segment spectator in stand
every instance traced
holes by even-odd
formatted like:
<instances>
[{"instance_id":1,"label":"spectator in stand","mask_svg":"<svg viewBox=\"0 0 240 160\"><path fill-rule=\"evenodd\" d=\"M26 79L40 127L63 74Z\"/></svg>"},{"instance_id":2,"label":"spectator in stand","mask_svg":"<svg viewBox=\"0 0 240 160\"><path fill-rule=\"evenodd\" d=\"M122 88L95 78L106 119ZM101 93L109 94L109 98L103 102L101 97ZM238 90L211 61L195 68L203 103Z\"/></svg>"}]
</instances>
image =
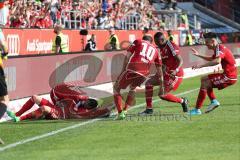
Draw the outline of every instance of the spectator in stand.
<instances>
[{"instance_id":1,"label":"spectator in stand","mask_svg":"<svg viewBox=\"0 0 240 160\"><path fill-rule=\"evenodd\" d=\"M79 12L77 12L79 7L79 4L75 2L72 4L72 9L70 15L71 22L71 26L70 29L76 29L80 27L80 23L79 23L81 19L80 18L81 14L80 16ZM74 22L77 21L77 23Z\"/></svg>"},{"instance_id":2,"label":"spectator in stand","mask_svg":"<svg viewBox=\"0 0 240 160\"><path fill-rule=\"evenodd\" d=\"M183 30L188 30L189 28L188 16L186 12L182 12L181 16L180 17L180 23L178 24L180 24L178 29Z\"/></svg>"},{"instance_id":3,"label":"spectator in stand","mask_svg":"<svg viewBox=\"0 0 240 160\"><path fill-rule=\"evenodd\" d=\"M96 16L98 29L104 29L107 21L108 20L107 17L106 13L104 13L101 9L98 13L97 18Z\"/></svg>"},{"instance_id":4,"label":"spectator in stand","mask_svg":"<svg viewBox=\"0 0 240 160\"><path fill-rule=\"evenodd\" d=\"M163 9L162 7L163 10L167 9L168 10L175 10L177 5L177 4L176 0L165 0L165 5Z\"/></svg>"},{"instance_id":5,"label":"spectator in stand","mask_svg":"<svg viewBox=\"0 0 240 160\"><path fill-rule=\"evenodd\" d=\"M237 32L233 33L233 42L235 43L240 42L240 32Z\"/></svg>"},{"instance_id":6,"label":"spectator in stand","mask_svg":"<svg viewBox=\"0 0 240 160\"><path fill-rule=\"evenodd\" d=\"M1 1L0 4L0 24L1 26L5 26L7 23L7 18L9 14L9 8L7 2L3 1Z\"/></svg>"},{"instance_id":7,"label":"spectator in stand","mask_svg":"<svg viewBox=\"0 0 240 160\"><path fill-rule=\"evenodd\" d=\"M92 34L90 39L88 41L85 48L85 51L95 51L96 49L96 40L95 42L96 38L96 35Z\"/></svg>"},{"instance_id":8,"label":"spectator in stand","mask_svg":"<svg viewBox=\"0 0 240 160\"><path fill-rule=\"evenodd\" d=\"M226 33L222 34L221 33L220 39L222 43L228 43L228 37Z\"/></svg>"},{"instance_id":9,"label":"spectator in stand","mask_svg":"<svg viewBox=\"0 0 240 160\"><path fill-rule=\"evenodd\" d=\"M60 6L58 0L52 0L50 8L50 15L53 22L53 26L57 21L57 16L59 9L60 11Z\"/></svg>"},{"instance_id":10,"label":"spectator in stand","mask_svg":"<svg viewBox=\"0 0 240 160\"><path fill-rule=\"evenodd\" d=\"M185 45L189 45L187 46L192 45L193 45L193 40L192 36L191 31L187 31L186 34L186 35Z\"/></svg>"},{"instance_id":11,"label":"spectator in stand","mask_svg":"<svg viewBox=\"0 0 240 160\"><path fill-rule=\"evenodd\" d=\"M167 32L168 36L168 40L170 40L170 41L175 43L174 40L174 35L173 35L171 30L168 30Z\"/></svg>"},{"instance_id":12,"label":"spectator in stand","mask_svg":"<svg viewBox=\"0 0 240 160\"><path fill-rule=\"evenodd\" d=\"M73 2L68 0L65 1L61 0L61 6L59 0L51 0L25 1L16 0L15 2L11 3L10 12L10 16L8 20L9 26L17 28L23 27L24 28L36 27L41 28L50 28L61 19L64 24L65 21L65 27L69 28L73 25L72 28L80 28L103 29L108 28L113 26L118 29L123 29L125 25L121 25L126 22L125 17L129 15L136 17L135 24L128 25L128 29L137 29L146 27L152 29L159 29L159 22L158 18L151 13L154 8L150 4L148 0L136 1L138 0L123 0L119 1L115 0L104 0L102 4L96 1L85 1ZM45 3L50 3L46 17L44 17L44 14L40 14L44 6L45 8ZM82 15L70 15L69 11L83 12ZM76 23L68 24L69 20L75 20L75 17L78 22L76 26L74 24ZM45 25L45 23L49 24L49 20L51 25Z\"/></svg>"}]
</instances>

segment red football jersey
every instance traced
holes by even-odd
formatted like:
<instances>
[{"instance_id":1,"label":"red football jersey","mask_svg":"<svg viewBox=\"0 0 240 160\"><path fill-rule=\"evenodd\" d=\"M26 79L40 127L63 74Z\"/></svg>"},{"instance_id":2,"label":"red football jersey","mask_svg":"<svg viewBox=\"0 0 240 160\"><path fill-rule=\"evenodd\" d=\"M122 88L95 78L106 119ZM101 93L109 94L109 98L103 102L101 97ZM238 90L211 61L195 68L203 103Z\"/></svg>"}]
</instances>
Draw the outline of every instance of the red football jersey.
<instances>
[{"instance_id":1,"label":"red football jersey","mask_svg":"<svg viewBox=\"0 0 240 160\"><path fill-rule=\"evenodd\" d=\"M76 104L79 101L86 101L89 97L83 92L79 89L75 89L76 87L77 86L72 86L65 84L60 84L53 88L50 92L50 96L53 103L56 104L56 102L64 99L70 99L75 101Z\"/></svg>"},{"instance_id":2,"label":"red football jersey","mask_svg":"<svg viewBox=\"0 0 240 160\"><path fill-rule=\"evenodd\" d=\"M158 65L162 65L161 58L158 51L155 46L151 44L147 41L141 40L135 40L132 45L128 48L128 51L132 54L130 58L127 66L127 70L129 70L135 72L144 76L148 76L150 69L150 68L153 64Z\"/></svg>"},{"instance_id":3,"label":"red football jersey","mask_svg":"<svg viewBox=\"0 0 240 160\"><path fill-rule=\"evenodd\" d=\"M237 71L236 62L232 53L228 48L221 44L219 44L214 51L214 53L212 57L215 59L215 58L220 57L221 59L221 65L224 71L224 75L225 73L228 78L237 78Z\"/></svg>"},{"instance_id":4,"label":"red football jersey","mask_svg":"<svg viewBox=\"0 0 240 160\"><path fill-rule=\"evenodd\" d=\"M171 42L168 40L165 46L160 48L160 53L162 58L162 62L167 72L171 70L176 70L177 66L178 68L179 63L175 57L177 55L179 55L179 48L175 43ZM179 68L178 76L183 75L183 68L181 68L183 67Z\"/></svg>"}]
</instances>

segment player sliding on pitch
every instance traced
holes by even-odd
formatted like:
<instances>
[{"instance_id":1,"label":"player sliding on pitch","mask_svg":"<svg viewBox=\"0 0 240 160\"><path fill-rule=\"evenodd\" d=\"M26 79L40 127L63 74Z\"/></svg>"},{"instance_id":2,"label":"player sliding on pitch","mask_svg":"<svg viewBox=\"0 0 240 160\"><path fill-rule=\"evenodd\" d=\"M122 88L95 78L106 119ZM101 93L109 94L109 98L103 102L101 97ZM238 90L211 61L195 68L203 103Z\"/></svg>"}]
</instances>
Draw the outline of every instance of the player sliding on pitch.
<instances>
[{"instance_id":1,"label":"player sliding on pitch","mask_svg":"<svg viewBox=\"0 0 240 160\"><path fill-rule=\"evenodd\" d=\"M34 95L23 105L19 111L15 113L7 111L8 115L16 122L28 119L39 119L43 118L48 119L86 119L100 117L104 117L109 116L112 108L110 106L106 107L99 107L99 102L95 99L89 97L79 90L77 91L71 89L75 86L70 86L65 84L57 86L51 90L50 95L52 102L38 96ZM23 115L24 113L32 108L34 104L38 104L39 108L30 113Z\"/></svg>"},{"instance_id":2,"label":"player sliding on pitch","mask_svg":"<svg viewBox=\"0 0 240 160\"><path fill-rule=\"evenodd\" d=\"M196 104L195 108L190 111L191 116L192 115L199 115L203 112L200 110L206 97L207 94L211 101L211 104L210 104L205 112L206 113L210 112L219 106L220 104L217 100L215 95L213 91L213 88L218 88L218 90L220 90L232 85L237 82L237 68L235 60L231 51L223 45L218 43L216 38L217 38L216 34L210 32L205 34L204 33L205 43L208 48L209 49L214 51L214 54L212 56L208 56L200 55L196 50L192 48L193 52L193 56L194 55L203 59L210 62L205 64L193 66L192 69L197 69L210 66L214 66L220 64L222 64L221 65L223 69L223 73L217 73L208 75L201 78L201 85Z\"/></svg>"}]
</instances>

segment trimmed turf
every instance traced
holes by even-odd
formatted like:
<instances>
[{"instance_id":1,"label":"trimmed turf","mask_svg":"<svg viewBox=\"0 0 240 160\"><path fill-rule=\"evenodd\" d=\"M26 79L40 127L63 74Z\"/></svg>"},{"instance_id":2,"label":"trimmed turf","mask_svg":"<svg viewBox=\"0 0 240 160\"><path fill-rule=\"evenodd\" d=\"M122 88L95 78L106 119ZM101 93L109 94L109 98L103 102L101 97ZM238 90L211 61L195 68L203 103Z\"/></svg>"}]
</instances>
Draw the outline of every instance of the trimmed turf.
<instances>
[{"instance_id":1,"label":"trimmed turf","mask_svg":"<svg viewBox=\"0 0 240 160\"><path fill-rule=\"evenodd\" d=\"M0 160L40 160L44 159L63 160L67 159L102 160L153 160L157 159L166 160L229 160L239 160L240 154L240 87L239 81L237 84L221 91L215 90L216 95L221 104L221 106L211 113L195 117L189 117L184 115L179 119L175 119L171 117L158 117L141 119L137 117L123 121L114 121L110 119L100 121L73 129L45 138L31 142L0 152ZM6 145L0 145L2 147L15 142L46 133L52 131L83 122L75 120L69 121L27 121L18 123L18 124L10 122L0 124L0 137L5 141ZM154 103L155 113L161 112L162 113L181 113L181 107L177 104L161 101ZM190 78L185 80L176 93L180 93L197 88L200 86L200 77ZM194 106L198 92L199 91L195 90L185 95L190 101L191 106ZM140 107L129 111L130 114L135 114L144 109L144 104ZM137 105L144 102L144 98L137 98ZM208 98L204 104L203 111L209 102Z\"/></svg>"}]
</instances>

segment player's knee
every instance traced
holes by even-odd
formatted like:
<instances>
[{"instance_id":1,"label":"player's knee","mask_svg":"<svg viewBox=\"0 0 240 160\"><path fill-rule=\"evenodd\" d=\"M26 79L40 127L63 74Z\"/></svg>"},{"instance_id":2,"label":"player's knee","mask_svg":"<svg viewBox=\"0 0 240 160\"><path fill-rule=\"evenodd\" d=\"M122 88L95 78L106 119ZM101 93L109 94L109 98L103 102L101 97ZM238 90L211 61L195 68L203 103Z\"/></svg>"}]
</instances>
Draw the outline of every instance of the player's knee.
<instances>
[{"instance_id":1,"label":"player's knee","mask_svg":"<svg viewBox=\"0 0 240 160\"><path fill-rule=\"evenodd\" d=\"M42 112L42 113L46 114L50 113L49 107L45 106L40 106L40 108Z\"/></svg>"},{"instance_id":2,"label":"player's knee","mask_svg":"<svg viewBox=\"0 0 240 160\"><path fill-rule=\"evenodd\" d=\"M208 81L208 77L207 76L203 76L202 78L201 76L201 83L206 83L204 82Z\"/></svg>"},{"instance_id":3,"label":"player's knee","mask_svg":"<svg viewBox=\"0 0 240 160\"><path fill-rule=\"evenodd\" d=\"M39 105L41 102L42 98L38 97L40 96L34 95L32 97L33 102L34 102Z\"/></svg>"},{"instance_id":4,"label":"player's knee","mask_svg":"<svg viewBox=\"0 0 240 160\"><path fill-rule=\"evenodd\" d=\"M202 77L201 80L201 88L205 88L205 89L209 88L211 84L209 79L207 78L209 77Z\"/></svg>"},{"instance_id":5,"label":"player's knee","mask_svg":"<svg viewBox=\"0 0 240 160\"><path fill-rule=\"evenodd\" d=\"M38 97L37 95L34 95L31 97L34 102L36 102Z\"/></svg>"}]
</instances>

